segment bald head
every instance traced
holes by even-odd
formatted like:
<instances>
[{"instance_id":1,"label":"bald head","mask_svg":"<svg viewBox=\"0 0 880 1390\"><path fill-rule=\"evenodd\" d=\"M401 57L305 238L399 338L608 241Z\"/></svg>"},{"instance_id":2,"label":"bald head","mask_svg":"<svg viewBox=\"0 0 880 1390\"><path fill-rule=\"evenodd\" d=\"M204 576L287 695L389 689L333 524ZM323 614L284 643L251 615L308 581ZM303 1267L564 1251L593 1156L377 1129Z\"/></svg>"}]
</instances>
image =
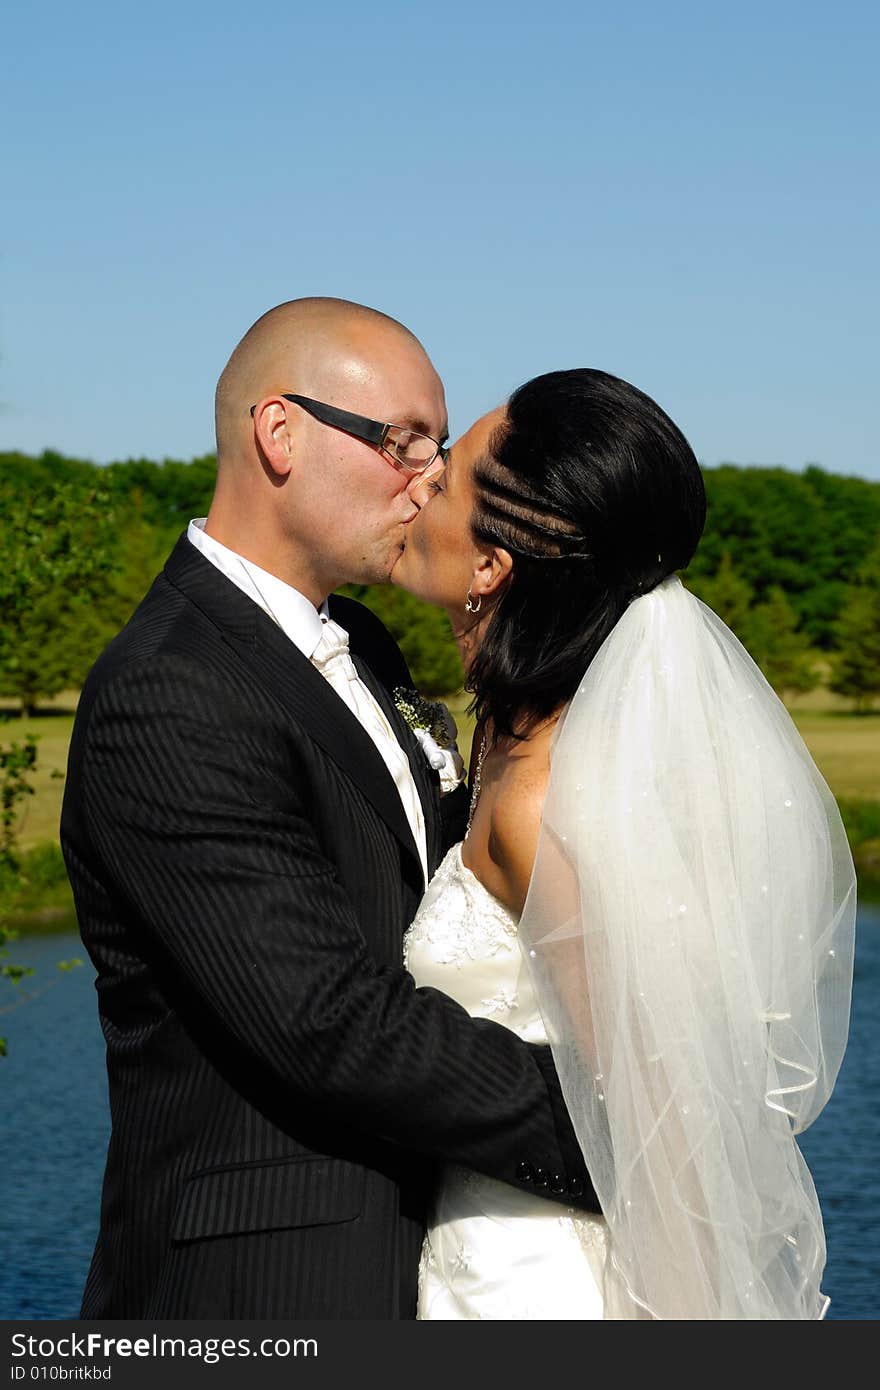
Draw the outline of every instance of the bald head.
<instances>
[{"instance_id":1,"label":"bald head","mask_svg":"<svg viewBox=\"0 0 880 1390\"><path fill-rule=\"evenodd\" d=\"M241 455L243 445L252 437L248 408L265 395L290 391L333 403L353 380L370 372L374 363L393 347L398 350L402 342L424 356L424 349L412 333L396 320L371 308L340 299L315 297L289 301L274 307L255 322L236 347L218 381L215 398L215 418L218 464L223 467Z\"/></svg>"},{"instance_id":2,"label":"bald head","mask_svg":"<svg viewBox=\"0 0 880 1390\"><path fill-rule=\"evenodd\" d=\"M383 424L392 424L443 441L449 428L442 382L418 340L402 324L372 309L338 299L308 298L281 304L260 318L237 346L221 376L216 392L217 481L205 532L237 554L282 579L316 604L342 582L386 582L405 542L405 528L418 510L407 493L409 475L382 444L319 418L288 395L306 397Z\"/></svg>"}]
</instances>

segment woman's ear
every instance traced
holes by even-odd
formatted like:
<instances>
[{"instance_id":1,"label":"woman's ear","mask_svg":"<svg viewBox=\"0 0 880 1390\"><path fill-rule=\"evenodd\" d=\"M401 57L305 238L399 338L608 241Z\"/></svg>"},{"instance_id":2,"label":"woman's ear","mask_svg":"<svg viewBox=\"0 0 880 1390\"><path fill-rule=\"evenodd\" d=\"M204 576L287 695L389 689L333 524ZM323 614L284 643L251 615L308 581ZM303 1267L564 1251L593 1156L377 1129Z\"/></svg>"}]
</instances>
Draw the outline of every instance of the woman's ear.
<instances>
[{"instance_id":1,"label":"woman's ear","mask_svg":"<svg viewBox=\"0 0 880 1390\"><path fill-rule=\"evenodd\" d=\"M499 547L495 547L490 551L483 553L477 559L470 588L474 599L478 596L485 598L498 595L509 579L513 566L512 558L509 552Z\"/></svg>"}]
</instances>

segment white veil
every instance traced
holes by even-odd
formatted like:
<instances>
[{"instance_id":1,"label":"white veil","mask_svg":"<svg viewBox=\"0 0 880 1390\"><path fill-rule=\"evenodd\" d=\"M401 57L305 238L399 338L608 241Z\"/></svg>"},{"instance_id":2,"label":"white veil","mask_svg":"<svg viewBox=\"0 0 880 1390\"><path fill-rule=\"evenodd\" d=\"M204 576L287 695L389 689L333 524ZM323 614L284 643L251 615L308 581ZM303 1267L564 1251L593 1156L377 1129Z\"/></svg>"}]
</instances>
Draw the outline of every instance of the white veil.
<instances>
[{"instance_id":1,"label":"white veil","mask_svg":"<svg viewBox=\"0 0 880 1390\"><path fill-rule=\"evenodd\" d=\"M848 1030L854 940L855 872L837 806L783 705L731 630L673 576L630 604L590 666L555 735L536 863L519 929L567 1102L609 1229L604 1316L613 1318L716 1319L811 1319L823 1316L824 1231L815 1189L794 1138L822 1111L839 1070Z\"/></svg>"}]
</instances>

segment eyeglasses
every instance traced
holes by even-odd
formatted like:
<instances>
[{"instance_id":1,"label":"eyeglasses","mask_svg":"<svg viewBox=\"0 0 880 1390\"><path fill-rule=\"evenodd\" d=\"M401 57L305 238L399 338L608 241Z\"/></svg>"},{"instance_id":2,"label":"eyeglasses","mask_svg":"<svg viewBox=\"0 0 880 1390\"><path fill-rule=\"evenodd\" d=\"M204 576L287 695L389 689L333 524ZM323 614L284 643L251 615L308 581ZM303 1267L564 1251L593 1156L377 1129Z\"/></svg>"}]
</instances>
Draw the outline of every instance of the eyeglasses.
<instances>
[{"instance_id":1,"label":"eyeglasses","mask_svg":"<svg viewBox=\"0 0 880 1390\"><path fill-rule=\"evenodd\" d=\"M375 446L390 456L393 466L414 475L423 474L439 456L444 466L450 449L433 438L405 426L376 421L309 398L294 394L280 393L283 398L300 406L318 420ZM252 405L249 412L253 416L257 405Z\"/></svg>"}]
</instances>

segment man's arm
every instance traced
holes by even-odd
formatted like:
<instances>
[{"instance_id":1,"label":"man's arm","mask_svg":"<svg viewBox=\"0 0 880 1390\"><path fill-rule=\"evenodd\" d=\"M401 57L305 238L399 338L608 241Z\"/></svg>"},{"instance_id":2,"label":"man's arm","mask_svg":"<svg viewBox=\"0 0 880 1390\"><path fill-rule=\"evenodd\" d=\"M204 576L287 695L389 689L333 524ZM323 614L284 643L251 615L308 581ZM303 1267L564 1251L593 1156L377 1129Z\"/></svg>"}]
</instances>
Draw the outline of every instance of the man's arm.
<instances>
[{"instance_id":1,"label":"man's arm","mask_svg":"<svg viewBox=\"0 0 880 1390\"><path fill-rule=\"evenodd\" d=\"M160 655L124 668L98 693L89 715L84 754L84 790L88 832L114 886L232 1044L290 1096L386 1141L463 1163L533 1190L536 1169L547 1173L549 1195L588 1205L592 1196L579 1148L561 1104L546 1049L531 1047L501 1025L473 1018L438 990L418 989L404 968L375 966L354 907L318 841L306 804L283 812L260 792L265 732L239 694L193 660Z\"/></svg>"}]
</instances>

